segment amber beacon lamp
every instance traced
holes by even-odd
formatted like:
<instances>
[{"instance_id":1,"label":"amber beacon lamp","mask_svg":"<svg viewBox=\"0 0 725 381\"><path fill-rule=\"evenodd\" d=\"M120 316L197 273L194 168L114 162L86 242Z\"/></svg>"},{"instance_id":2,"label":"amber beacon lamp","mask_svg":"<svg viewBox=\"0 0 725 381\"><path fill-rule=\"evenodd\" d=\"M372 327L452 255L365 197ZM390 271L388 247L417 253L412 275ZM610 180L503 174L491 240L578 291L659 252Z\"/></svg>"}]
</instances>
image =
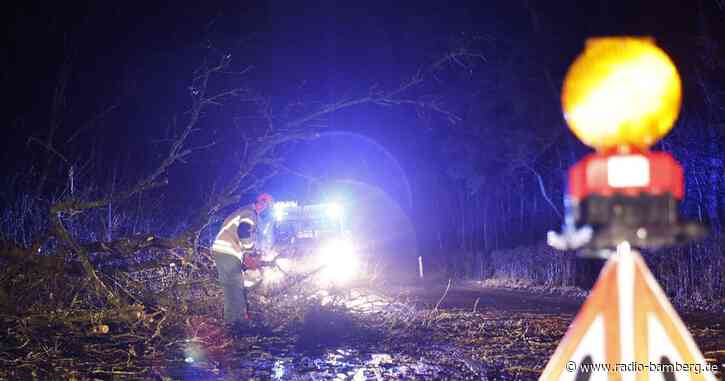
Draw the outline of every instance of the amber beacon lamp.
<instances>
[{"instance_id":1,"label":"amber beacon lamp","mask_svg":"<svg viewBox=\"0 0 725 381\"><path fill-rule=\"evenodd\" d=\"M649 149L671 130L678 116L681 104L681 79L671 58L649 38L623 37L608 37L588 40L584 51L570 67L563 84L562 103L566 123L578 139L595 150L570 168L567 194L565 199L566 215L562 233L548 232L548 244L560 249L580 249L581 255L609 256L620 242L628 241L633 247L653 248L682 243L704 236L706 230L699 224L681 221L678 210L684 194L683 169L670 154Z\"/></svg>"},{"instance_id":2,"label":"amber beacon lamp","mask_svg":"<svg viewBox=\"0 0 725 381\"><path fill-rule=\"evenodd\" d=\"M698 224L680 221L678 209L684 193L682 168L668 153L650 151L650 147L670 131L677 117L681 102L681 81L671 59L648 38L593 38L571 67L565 79L562 98L565 119L576 137L596 150L570 168L566 203L567 209L562 233L549 232L548 244L561 249L577 249L580 255L606 257L606 262L589 295L540 376L541 381L586 380L677 380L714 381L715 377L700 350L636 248L655 248L688 241L703 236L706 230ZM689 365L676 368L675 363Z\"/></svg>"}]
</instances>

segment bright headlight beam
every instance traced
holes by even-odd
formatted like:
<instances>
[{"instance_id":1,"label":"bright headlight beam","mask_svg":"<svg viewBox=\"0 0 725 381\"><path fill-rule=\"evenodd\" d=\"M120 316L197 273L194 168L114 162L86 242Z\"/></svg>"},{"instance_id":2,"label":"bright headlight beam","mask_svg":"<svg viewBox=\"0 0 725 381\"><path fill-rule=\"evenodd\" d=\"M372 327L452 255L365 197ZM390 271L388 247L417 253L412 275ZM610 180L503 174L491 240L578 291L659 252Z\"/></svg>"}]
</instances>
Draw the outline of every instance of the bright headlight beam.
<instances>
[{"instance_id":1,"label":"bright headlight beam","mask_svg":"<svg viewBox=\"0 0 725 381\"><path fill-rule=\"evenodd\" d=\"M319 257L320 261L320 265L324 267L321 273L321 280L324 282L343 283L352 279L357 274L359 267L358 260L356 255L354 246L351 241L344 239L336 239L329 242L321 248Z\"/></svg>"},{"instance_id":2,"label":"bright headlight beam","mask_svg":"<svg viewBox=\"0 0 725 381\"><path fill-rule=\"evenodd\" d=\"M285 212L283 208L275 208L274 211L274 217L276 221L281 221L283 220L285 216Z\"/></svg>"},{"instance_id":3,"label":"bright headlight beam","mask_svg":"<svg viewBox=\"0 0 725 381\"><path fill-rule=\"evenodd\" d=\"M326 208L326 212L328 216L328 217L336 219L342 217L344 211L342 205L341 205L337 203L329 203Z\"/></svg>"}]
</instances>

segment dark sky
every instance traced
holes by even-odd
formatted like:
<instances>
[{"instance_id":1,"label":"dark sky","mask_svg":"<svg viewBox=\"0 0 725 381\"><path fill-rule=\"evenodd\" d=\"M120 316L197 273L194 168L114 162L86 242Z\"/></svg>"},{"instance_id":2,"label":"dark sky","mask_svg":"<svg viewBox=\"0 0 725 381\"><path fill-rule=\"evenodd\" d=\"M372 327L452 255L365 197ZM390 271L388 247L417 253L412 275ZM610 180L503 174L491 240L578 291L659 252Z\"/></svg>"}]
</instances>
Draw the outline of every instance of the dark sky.
<instances>
[{"instance_id":1,"label":"dark sky","mask_svg":"<svg viewBox=\"0 0 725 381\"><path fill-rule=\"evenodd\" d=\"M430 46L443 45L453 36L468 34L516 41L520 50L536 44L538 49L545 47L555 54L568 58L576 54L588 36L618 34L653 34L663 45L675 45L689 39L690 44L702 27L698 8L705 8L705 14L717 11L716 2L666 1L568 1L536 2L532 1L444 2L348 2L292 2L275 0L266 2L213 1L191 6L142 2L79 5L4 5L8 37L3 74L4 87L13 91L12 115L27 113L33 106L41 108L37 94L48 92L63 56L64 38L73 53L77 75L87 77L88 84L77 91L92 99L110 95L96 90L100 86L113 93L109 84L128 76L167 65L180 72L194 62L183 62L190 50L208 41L234 53L239 61L255 64L259 73L287 79L317 79L321 76L337 78L330 91L341 91L368 77L399 77L398 67L389 64L418 64L434 53L429 50ZM710 17L710 22L724 21L721 13Z\"/></svg>"},{"instance_id":2,"label":"dark sky","mask_svg":"<svg viewBox=\"0 0 725 381\"><path fill-rule=\"evenodd\" d=\"M684 66L702 31L721 35L724 14L714 1L469 1L465 2L377 1L356 2L234 1L185 2L106 2L3 5L7 37L2 62L2 81L6 96L3 120L5 135L2 159L9 163L5 170L14 171L43 149L25 144L29 136L42 137L47 128L52 92L64 56L72 58L73 68L68 87L61 143L99 111L112 104L119 105L101 124L76 141L75 153L100 146L105 166L121 162L127 176L146 170L163 149L161 141L174 113L184 109L189 74L210 50L231 53L237 67L254 66L244 82L282 103L292 97L323 100L366 91L372 82L389 87L447 50L455 40L472 39L497 41L490 61L475 74L485 78L487 70L496 71L499 57L515 57L515 65L528 66L530 73L521 73L522 78L545 69L559 86L568 64L580 52L587 37L607 35L651 35ZM420 147L400 143L417 138L421 130L409 113L366 108L334 116L330 121L336 130L350 130L366 135L382 145L407 172L421 165L414 151ZM198 183L209 183L225 164L223 154L199 157L196 166L176 168L172 176L187 189L202 189ZM299 164L324 162L312 170L352 176L363 172L378 173L391 165L389 156L372 154L372 169L320 168L329 157L309 153L321 151L312 147L295 162ZM234 120L248 115L248 109L234 108L211 114L201 123L221 137L228 133ZM554 90L550 99L540 105L559 114ZM387 184L393 190L401 185ZM379 149L367 147L359 152Z\"/></svg>"}]
</instances>

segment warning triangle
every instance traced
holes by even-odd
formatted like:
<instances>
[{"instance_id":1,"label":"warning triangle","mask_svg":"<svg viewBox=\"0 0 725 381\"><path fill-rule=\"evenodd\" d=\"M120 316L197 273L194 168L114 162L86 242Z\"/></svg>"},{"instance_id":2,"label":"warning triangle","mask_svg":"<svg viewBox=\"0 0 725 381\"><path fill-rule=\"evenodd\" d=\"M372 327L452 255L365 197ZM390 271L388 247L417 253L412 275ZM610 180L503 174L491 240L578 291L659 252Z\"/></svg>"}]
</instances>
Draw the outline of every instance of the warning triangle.
<instances>
[{"instance_id":1,"label":"warning triangle","mask_svg":"<svg viewBox=\"0 0 725 381\"><path fill-rule=\"evenodd\" d=\"M625 243L618 248L618 252L608 260L591 292L540 377L541 381L562 380L612 380L715 381L714 376L709 372L707 364L691 336L640 255Z\"/></svg>"}]
</instances>

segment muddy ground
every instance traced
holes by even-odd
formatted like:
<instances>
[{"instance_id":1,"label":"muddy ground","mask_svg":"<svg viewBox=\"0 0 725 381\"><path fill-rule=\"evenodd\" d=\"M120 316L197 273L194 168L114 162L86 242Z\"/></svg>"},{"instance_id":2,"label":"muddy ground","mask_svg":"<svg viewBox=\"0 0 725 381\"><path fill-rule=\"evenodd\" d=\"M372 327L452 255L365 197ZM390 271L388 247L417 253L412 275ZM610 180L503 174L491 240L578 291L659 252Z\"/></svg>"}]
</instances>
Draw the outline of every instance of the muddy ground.
<instances>
[{"instance_id":1,"label":"muddy ground","mask_svg":"<svg viewBox=\"0 0 725 381\"><path fill-rule=\"evenodd\" d=\"M583 293L571 292L566 295L548 295L543 292L484 287L474 283L452 285L446 294L446 284L432 284L403 287L392 285L376 291L387 303L380 303L380 308L361 308L352 313L336 309L319 308L308 311L300 323L282 328L260 327L234 339L227 337L214 322L200 320L192 325L196 331L186 333L189 338L179 344L178 351L153 370L156 377L186 380L245 379L300 380L465 379L476 380L533 380L537 378L584 300ZM701 313L681 313L683 318L708 361L722 367L725 363L725 314ZM358 295L371 295L368 290Z\"/></svg>"}]
</instances>

